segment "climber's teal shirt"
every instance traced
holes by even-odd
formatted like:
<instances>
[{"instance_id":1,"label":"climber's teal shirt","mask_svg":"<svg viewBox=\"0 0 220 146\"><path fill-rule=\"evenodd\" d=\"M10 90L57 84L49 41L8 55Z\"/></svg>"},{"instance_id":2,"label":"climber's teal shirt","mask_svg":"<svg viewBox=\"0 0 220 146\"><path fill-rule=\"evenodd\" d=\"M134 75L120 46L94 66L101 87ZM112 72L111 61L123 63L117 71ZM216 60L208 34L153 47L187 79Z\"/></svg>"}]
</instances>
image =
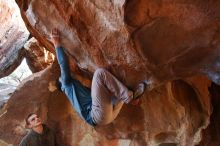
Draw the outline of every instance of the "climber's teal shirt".
<instances>
[{"instance_id":1,"label":"climber's teal shirt","mask_svg":"<svg viewBox=\"0 0 220 146\"><path fill-rule=\"evenodd\" d=\"M78 81L75 79L71 77L70 73L69 66L66 56L62 47L57 47L56 49L56 53L59 65L60 65L61 75L60 81L62 85L61 89L65 93L72 105L80 116L82 118L88 123L93 126L97 125L93 122L91 115L91 108L92 104L91 91L90 89L84 86Z\"/></svg>"}]
</instances>

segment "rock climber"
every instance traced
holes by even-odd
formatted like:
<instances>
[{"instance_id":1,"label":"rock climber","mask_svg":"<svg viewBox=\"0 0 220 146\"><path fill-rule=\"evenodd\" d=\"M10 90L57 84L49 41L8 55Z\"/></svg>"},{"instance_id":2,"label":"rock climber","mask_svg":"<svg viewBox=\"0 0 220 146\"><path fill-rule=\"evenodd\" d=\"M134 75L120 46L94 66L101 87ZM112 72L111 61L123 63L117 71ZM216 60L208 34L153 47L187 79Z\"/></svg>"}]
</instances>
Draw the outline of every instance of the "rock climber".
<instances>
[{"instance_id":1,"label":"rock climber","mask_svg":"<svg viewBox=\"0 0 220 146\"><path fill-rule=\"evenodd\" d=\"M64 49L61 45L60 36L58 29L53 29L51 33L51 40L55 48L56 52L57 59L60 66L61 76L58 83L60 84L61 90L65 93L72 105L83 120L84 119L87 123L93 126L100 125L105 125L111 123L116 117L119 113L124 103L128 104L130 102L136 100L143 94L145 89L146 83L141 83L136 87L134 91L130 90L123 84L114 76L109 72L105 69L101 68L96 69L93 76L92 82L91 89L84 86L80 82L70 75L69 65L67 59Z\"/></svg>"}]
</instances>

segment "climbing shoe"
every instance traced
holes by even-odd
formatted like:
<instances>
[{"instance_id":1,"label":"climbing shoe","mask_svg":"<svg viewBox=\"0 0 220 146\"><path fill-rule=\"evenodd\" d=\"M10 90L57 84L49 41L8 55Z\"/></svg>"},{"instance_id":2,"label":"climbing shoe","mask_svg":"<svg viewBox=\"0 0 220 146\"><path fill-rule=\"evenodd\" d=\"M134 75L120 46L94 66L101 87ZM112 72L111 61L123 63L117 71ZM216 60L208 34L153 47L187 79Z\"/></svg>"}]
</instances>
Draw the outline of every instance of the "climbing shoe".
<instances>
[{"instance_id":1,"label":"climbing shoe","mask_svg":"<svg viewBox=\"0 0 220 146\"><path fill-rule=\"evenodd\" d=\"M142 94L143 96L143 92L144 94L146 84L143 82L139 84L137 84L139 85L135 88L133 98L135 100L141 97Z\"/></svg>"}]
</instances>

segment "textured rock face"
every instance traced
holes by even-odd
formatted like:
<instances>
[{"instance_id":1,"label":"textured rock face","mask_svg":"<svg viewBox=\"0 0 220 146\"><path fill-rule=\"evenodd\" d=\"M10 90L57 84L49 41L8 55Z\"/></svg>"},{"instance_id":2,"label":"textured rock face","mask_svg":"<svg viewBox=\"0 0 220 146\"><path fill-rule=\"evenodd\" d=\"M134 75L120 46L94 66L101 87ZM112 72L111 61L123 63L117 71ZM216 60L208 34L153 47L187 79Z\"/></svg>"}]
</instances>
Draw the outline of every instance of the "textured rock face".
<instances>
[{"instance_id":1,"label":"textured rock face","mask_svg":"<svg viewBox=\"0 0 220 146\"><path fill-rule=\"evenodd\" d=\"M14 71L20 64L23 58L26 57L30 68L33 72L37 72L45 68L52 63L54 59L53 55L49 52L37 42L37 40L33 38L31 39L27 42L29 35L29 33L20 15L19 9L15 2L12 1L2 0L0 4L1 9L0 16L1 16L0 20L1 24L0 29L0 78L8 75ZM25 50L23 47L25 44Z\"/></svg>"},{"instance_id":2,"label":"textured rock face","mask_svg":"<svg viewBox=\"0 0 220 146\"><path fill-rule=\"evenodd\" d=\"M209 76L214 82L219 82L219 30L218 32L220 16L218 7L220 4L216 1L203 2L199 1L161 1L147 0L111 1L101 1L97 0L91 1L67 1L31 0L24 3L17 1L21 9L22 16L31 33L50 50L52 46L45 38L47 38L52 28L57 27L62 33L63 41L63 45L69 53L72 59L75 58L79 66L92 72L98 67L112 66L117 77L125 78L127 84L132 86L141 80L153 77L160 81L169 80L180 78L201 73ZM139 76L126 78L128 76L132 76L137 73Z\"/></svg>"},{"instance_id":3,"label":"textured rock face","mask_svg":"<svg viewBox=\"0 0 220 146\"><path fill-rule=\"evenodd\" d=\"M220 86L218 85L212 84L212 85L209 89L209 90L211 94L211 101L213 106L213 110L212 114L210 118L210 124L207 128L203 133L203 137L204 137L201 142L199 146L218 146L220 143L220 124L219 126L220 118Z\"/></svg>"},{"instance_id":4,"label":"textured rock face","mask_svg":"<svg viewBox=\"0 0 220 146\"><path fill-rule=\"evenodd\" d=\"M19 9L17 5L11 1L2 0L0 3L0 9L1 7L0 14L0 24L1 22L0 31L0 78L8 75L19 65L23 58L24 52L22 48L27 39L28 39L29 33L25 26L25 25L19 14Z\"/></svg>"},{"instance_id":5,"label":"textured rock face","mask_svg":"<svg viewBox=\"0 0 220 146\"><path fill-rule=\"evenodd\" d=\"M218 69L219 59L219 25L220 15L218 7L220 6L220 2L208 1L190 1L184 0L172 1L167 1L139 0L138 2L134 0L129 0L125 6L125 19L128 25L132 26L133 38L137 48L141 52L142 56L148 60L153 66L153 71L158 77L167 79L176 78L199 73L205 73L215 82L219 83L219 73Z\"/></svg>"},{"instance_id":6,"label":"textured rock face","mask_svg":"<svg viewBox=\"0 0 220 146\"><path fill-rule=\"evenodd\" d=\"M114 122L106 126L92 128L79 118L75 111L72 108L66 97L60 92L51 90L51 83L57 79L58 75L57 65L52 67L42 72L35 74L22 84L12 96L7 104L1 112L0 125L0 139L5 140L6 143L17 145L22 137L26 132L24 119L27 114L31 112L37 112L50 127L53 128L56 133L59 143L66 146L82 145L83 146L89 145L100 146L104 145L111 146L127 146L131 145L136 146L140 146L147 145L152 146L161 144L164 145L171 143L178 145L188 146L197 144L200 140L200 131L207 126L210 114L210 105L208 92L207 88L210 83L205 77L196 77L188 79L185 81L179 80L172 82L170 82L150 92L145 92L145 94L141 106L125 105L121 112Z\"/></svg>"},{"instance_id":7,"label":"textured rock face","mask_svg":"<svg viewBox=\"0 0 220 146\"><path fill-rule=\"evenodd\" d=\"M12 93L15 91L16 87L11 85L5 84L0 83L0 110L7 101Z\"/></svg>"},{"instance_id":8,"label":"textured rock face","mask_svg":"<svg viewBox=\"0 0 220 146\"><path fill-rule=\"evenodd\" d=\"M117 145L118 141L116 140L108 141L101 133L97 133L94 129L81 120L73 110L70 104L67 99L62 92L56 91L50 93L49 89L52 89L51 83L55 81L58 76L58 71L56 65L55 69L47 69L46 71L35 74L29 78L27 82L20 86L16 92L12 96L7 104L1 112L0 127L0 139L7 140L6 142L9 144L18 145L22 137L26 134L24 117L28 115L31 112L35 112L39 114L42 118L56 133L58 140L61 145L69 146L80 145L84 146L88 145L95 146L101 146L105 145L108 146ZM63 108L57 108L61 106Z\"/></svg>"},{"instance_id":9,"label":"textured rock face","mask_svg":"<svg viewBox=\"0 0 220 146\"><path fill-rule=\"evenodd\" d=\"M44 69L50 65L51 64L52 64L55 58L55 56L44 48L44 47L40 45L38 41L34 38L32 38L24 45L25 51L25 55L27 62L27 63L29 67L33 73L38 72Z\"/></svg>"},{"instance_id":10,"label":"textured rock face","mask_svg":"<svg viewBox=\"0 0 220 146\"><path fill-rule=\"evenodd\" d=\"M200 143L202 130L208 126L212 107L210 100L208 89L210 82L204 75L208 76L214 82L219 83L219 61L220 41L219 26L220 14L218 1L194 1L180 0L174 1L156 0L102 1L98 0L86 1L77 0L73 1L64 0L60 1L54 0L33 0L23 1L17 0L23 18L29 31L48 51L55 52L49 40L49 34L52 28L56 27L61 31L62 43L68 55L72 73L77 73L77 78L88 85L92 74L97 67L106 67L124 83L131 88L143 80L148 80L154 89L144 94L141 106L125 105L117 118L112 124L102 127L96 127L95 130L87 125L78 117L63 94L57 91L51 92L47 87L58 78L59 71L56 64L45 71L34 75L15 92L0 114L0 139L10 144L17 144L25 133L24 124L24 119L27 114L34 111L38 112L49 126L55 130L60 144L67 146L82 145L101 145L117 146L124 145L141 146L145 145L154 146L165 146L169 145L192 146ZM207 135L209 128L205 133L201 145L205 145L212 140ZM39 67L32 62L32 66ZM83 72L83 76L79 76Z\"/></svg>"}]
</instances>

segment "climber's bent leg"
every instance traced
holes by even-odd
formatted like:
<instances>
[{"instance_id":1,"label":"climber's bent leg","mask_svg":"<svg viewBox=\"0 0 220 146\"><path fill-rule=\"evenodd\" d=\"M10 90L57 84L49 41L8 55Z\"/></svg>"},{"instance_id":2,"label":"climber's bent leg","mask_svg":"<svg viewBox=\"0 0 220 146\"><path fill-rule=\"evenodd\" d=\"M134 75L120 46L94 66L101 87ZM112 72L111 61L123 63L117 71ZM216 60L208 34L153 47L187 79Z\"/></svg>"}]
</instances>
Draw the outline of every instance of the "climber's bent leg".
<instances>
[{"instance_id":1,"label":"climber's bent leg","mask_svg":"<svg viewBox=\"0 0 220 146\"><path fill-rule=\"evenodd\" d=\"M91 112L94 122L98 125L103 125L111 123L116 117L122 107L123 103L127 103L131 101L133 98L133 92L129 90L118 80L110 73L107 70L103 69L97 69L94 74L92 82L92 114ZM113 98L115 98L120 101L119 102L118 104L114 106L112 102Z\"/></svg>"}]
</instances>

